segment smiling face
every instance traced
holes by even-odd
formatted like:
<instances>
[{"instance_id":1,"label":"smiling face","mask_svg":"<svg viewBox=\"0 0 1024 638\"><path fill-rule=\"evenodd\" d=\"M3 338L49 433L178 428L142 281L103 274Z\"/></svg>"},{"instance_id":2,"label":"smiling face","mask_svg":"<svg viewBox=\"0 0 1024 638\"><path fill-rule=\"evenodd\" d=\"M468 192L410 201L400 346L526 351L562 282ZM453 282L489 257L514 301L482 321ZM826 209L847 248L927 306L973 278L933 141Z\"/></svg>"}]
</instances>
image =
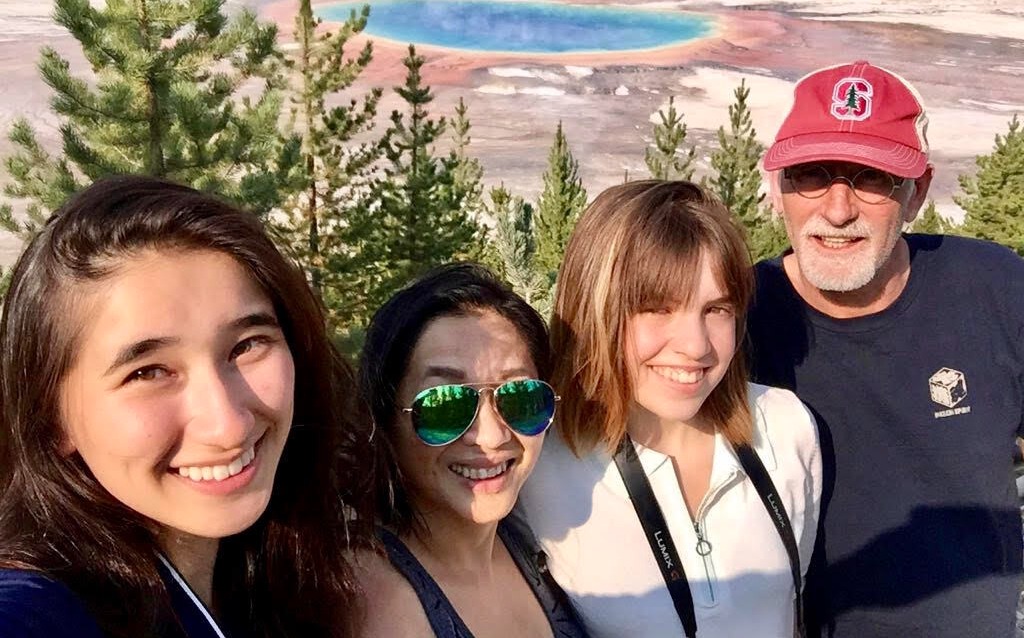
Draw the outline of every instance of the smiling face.
<instances>
[{"instance_id":1,"label":"smiling face","mask_svg":"<svg viewBox=\"0 0 1024 638\"><path fill-rule=\"evenodd\" d=\"M836 180L824 194L814 199L803 196L794 189L785 176L781 175L778 183L784 220L802 276L814 287L822 291L847 292L860 289L874 282L880 273L888 270L904 223L911 221L923 201L930 178L930 172L918 180L897 180L897 187L890 197L883 197L879 203L866 203L856 196L848 181ZM872 170L865 166L843 162L824 162L829 174L853 179L859 172Z\"/></svg>"},{"instance_id":2,"label":"smiling face","mask_svg":"<svg viewBox=\"0 0 1024 638\"><path fill-rule=\"evenodd\" d=\"M545 435L523 436L507 427L495 409L492 392L483 392L475 422L462 436L450 444L438 447L428 446L416 436L409 414L399 411L396 416L395 446L398 464L405 478L415 510L429 520L433 516L455 518L479 524L495 523L510 513L522 486L534 467ZM513 324L495 312L489 310L460 316L442 316L429 323L418 340L398 389L397 400L400 407L409 407L419 392L430 387L447 384L484 384L492 387L513 379L536 378L537 371L526 343Z\"/></svg>"},{"instance_id":3,"label":"smiling face","mask_svg":"<svg viewBox=\"0 0 1024 638\"><path fill-rule=\"evenodd\" d=\"M701 406L725 375L736 349L736 317L734 308L717 278L707 256L703 255L700 261L700 277L689 303L648 309L629 318L626 324L626 362L634 390L634 400L630 417L631 427L647 427L682 423L697 425Z\"/></svg>"},{"instance_id":4,"label":"smiling face","mask_svg":"<svg viewBox=\"0 0 1024 638\"><path fill-rule=\"evenodd\" d=\"M294 364L270 300L235 260L220 253L206 251L156 250L126 259L101 283L85 284L73 293L73 317L81 327L73 363L61 386L61 411L68 453L78 453L100 484L122 503L159 524L166 531L217 539L240 532L253 524L266 508L291 423L294 398Z\"/></svg>"}]
</instances>

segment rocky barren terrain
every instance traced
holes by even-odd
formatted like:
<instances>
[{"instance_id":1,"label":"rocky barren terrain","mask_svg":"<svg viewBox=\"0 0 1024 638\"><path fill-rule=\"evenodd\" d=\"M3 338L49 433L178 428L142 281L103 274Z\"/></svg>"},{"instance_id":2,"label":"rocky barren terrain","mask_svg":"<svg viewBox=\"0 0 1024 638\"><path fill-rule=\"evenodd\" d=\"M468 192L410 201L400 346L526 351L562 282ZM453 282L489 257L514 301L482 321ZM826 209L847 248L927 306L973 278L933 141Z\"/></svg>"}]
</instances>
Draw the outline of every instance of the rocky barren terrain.
<instances>
[{"instance_id":1,"label":"rocky barren terrain","mask_svg":"<svg viewBox=\"0 0 1024 638\"><path fill-rule=\"evenodd\" d=\"M914 0L896 3L883 1L799 0L785 3L755 0L725 0L721 2L622 2L616 3L707 13L716 20L716 35L697 42L650 51L596 55L529 55L485 54L419 47L428 60L423 77L435 88L435 111L449 114L460 96L467 101L473 126L472 152L482 161L488 183L503 182L527 198L539 193L548 147L558 121L562 121L591 195L629 175L644 176L643 151L649 142L650 118L674 94L697 145L711 144L718 126L725 123L733 89L744 77L752 89L750 101L757 133L767 144L788 108L792 85L801 75L822 65L864 59L894 69L917 86L931 114L929 132L937 173L932 192L943 215L956 217L962 214L952 201L958 174L972 170L974 155L987 152L1014 112L1024 114L1024 4L1018 0ZM66 55L84 75L88 72L74 41L50 22L50 1L6 0L0 4L0 130L6 130L14 117L27 116L39 127L44 143L54 144L58 122L48 109L49 93L34 70L41 44L50 44ZM376 40L375 59L360 86L391 86L402 81L404 44ZM285 42L291 29L295 3L289 0L238 0L233 5L254 7L265 19L278 21ZM17 253L17 242L0 235L0 263L9 263ZM398 103L391 94L382 103L381 120ZM0 157L10 149L5 139L1 139Z\"/></svg>"}]
</instances>

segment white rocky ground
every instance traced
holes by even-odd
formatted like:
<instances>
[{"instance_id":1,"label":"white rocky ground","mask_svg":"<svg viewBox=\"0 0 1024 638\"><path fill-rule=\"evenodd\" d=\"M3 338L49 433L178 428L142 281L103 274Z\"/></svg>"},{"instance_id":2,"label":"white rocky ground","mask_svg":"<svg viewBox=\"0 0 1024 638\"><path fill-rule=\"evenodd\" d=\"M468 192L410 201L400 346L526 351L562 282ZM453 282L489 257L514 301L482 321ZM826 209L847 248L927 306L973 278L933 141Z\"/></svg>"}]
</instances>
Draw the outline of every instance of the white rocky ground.
<instances>
[{"instance_id":1,"label":"white rocky ground","mask_svg":"<svg viewBox=\"0 0 1024 638\"><path fill-rule=\"evenodd\" d=\"M701 10L743 8L774 13L785 26L787 40L751 51L727 39L712 54L668 64L631 61L616 65L522 59L498 61L468 72L455 86L431 79L429 64L425 76L435 86L437 111L448 111L460 95L466 97L474 124L473 149L483 162L489 181L502 181L529 198L538 194L551 132L562 119L591 195L622 179L623 174L643 175L642 153L649 136L650 120L669 95L675 95L695 141L708 143L725 120L733 89L743 77L751 87L751 105L755 127L767 143L787 110L793 82L809 68L862 56L896 68L915 81L928 103L931 120L929 131L938 172L932 191L944 215L956 217L963 213L952 203L957 174L971 170L973 156L991 149L993 137L1015 112L1024 113L1024 0L863 0L791 0L656 1L618 0L632 5ZM69 57L76 69L85 69L72 41L49 21L53 1L2 0L0 12L0 131L5 131L14 117L28 116L40 130L44 142L54 144L57 121L48 109L49 90L39 81L34 66L40 44L50 44ZM16 253L17 243L0 235L0 264L8 263ZM232 5L262 9L267 0L233 0ZM385 98L382 113L393 107L393 98ZM6 140L0 139L0 157L9 149Z\"/></svg>"},{"instance_id":2,"label":"white rocky ground","mask_svg":"<svg viewBox=\"0 0 1024 638\"><path fill-rule=\"evenodd\" d=\"M814 19L835 21L840 20L910 24L928 26L953 33L985 35L1019 39L1024 38L1024 2L1017 0L902 0L898 2L874 0L853 1L849 0L790 0L782 2L775 0L724 0L718 4L737 7L768 6L776 7L783 6L789 11L810 16Z\"/></svg>"}]
</instances>

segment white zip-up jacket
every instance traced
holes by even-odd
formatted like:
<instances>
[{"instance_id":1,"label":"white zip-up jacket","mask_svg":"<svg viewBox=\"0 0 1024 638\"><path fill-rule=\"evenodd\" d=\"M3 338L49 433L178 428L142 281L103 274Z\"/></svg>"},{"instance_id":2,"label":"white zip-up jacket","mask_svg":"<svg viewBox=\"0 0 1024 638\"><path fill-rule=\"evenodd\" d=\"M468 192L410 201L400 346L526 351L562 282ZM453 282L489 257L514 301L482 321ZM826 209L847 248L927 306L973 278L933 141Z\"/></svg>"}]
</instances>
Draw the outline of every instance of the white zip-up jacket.
<instances>
[{"instance_id":1,"label":"white zip-up jacket","mask_svg":"<svg viewBox=\"0 0 1024 638\"><path fill-rule=\"evenodd\" d=\"M520 506L548 557L549 570L579 611L591 636L598 638L665 638L684 635L681 623L614 460L601 450L577 460L556 434L549 436L537 465L520 496ZM792 638L794 589L788 556L772 520L730 446L721 435L716 435L710 488L691 519L670 458L636 443L637 452L676 546L691 589L700 638ZM750 397L754 418L754 446L784 503L799 549L802 575L806 572L815 539L821 491L821 459L815 422L806 407L790 391L750 384ZM697 554L697 527L712 549L705 557Z\"/></svg>"}]
</instances>

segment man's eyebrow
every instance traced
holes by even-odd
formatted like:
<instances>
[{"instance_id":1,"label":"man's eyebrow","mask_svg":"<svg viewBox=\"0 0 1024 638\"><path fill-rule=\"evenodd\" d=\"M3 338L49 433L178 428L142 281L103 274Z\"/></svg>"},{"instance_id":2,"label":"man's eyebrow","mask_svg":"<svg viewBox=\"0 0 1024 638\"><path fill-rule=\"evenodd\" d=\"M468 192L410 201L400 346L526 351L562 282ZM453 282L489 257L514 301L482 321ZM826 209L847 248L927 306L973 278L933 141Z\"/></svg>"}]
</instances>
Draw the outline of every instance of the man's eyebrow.
<instances>
[{"instance_id":1,"label":"man's eyebrow","mask_svg":"<svg viewBox=\"0 0 1024 638\"><path fill-rule=\"evenodd\" d=\"M173 344L179 342L179 339L170 337L161 337L157 338L150 338L135 342L128 345L119 350L113 362L104 374L104 376L108 376L118 369L142 358L155 351Z\"/></svg>"}]
</instances>

